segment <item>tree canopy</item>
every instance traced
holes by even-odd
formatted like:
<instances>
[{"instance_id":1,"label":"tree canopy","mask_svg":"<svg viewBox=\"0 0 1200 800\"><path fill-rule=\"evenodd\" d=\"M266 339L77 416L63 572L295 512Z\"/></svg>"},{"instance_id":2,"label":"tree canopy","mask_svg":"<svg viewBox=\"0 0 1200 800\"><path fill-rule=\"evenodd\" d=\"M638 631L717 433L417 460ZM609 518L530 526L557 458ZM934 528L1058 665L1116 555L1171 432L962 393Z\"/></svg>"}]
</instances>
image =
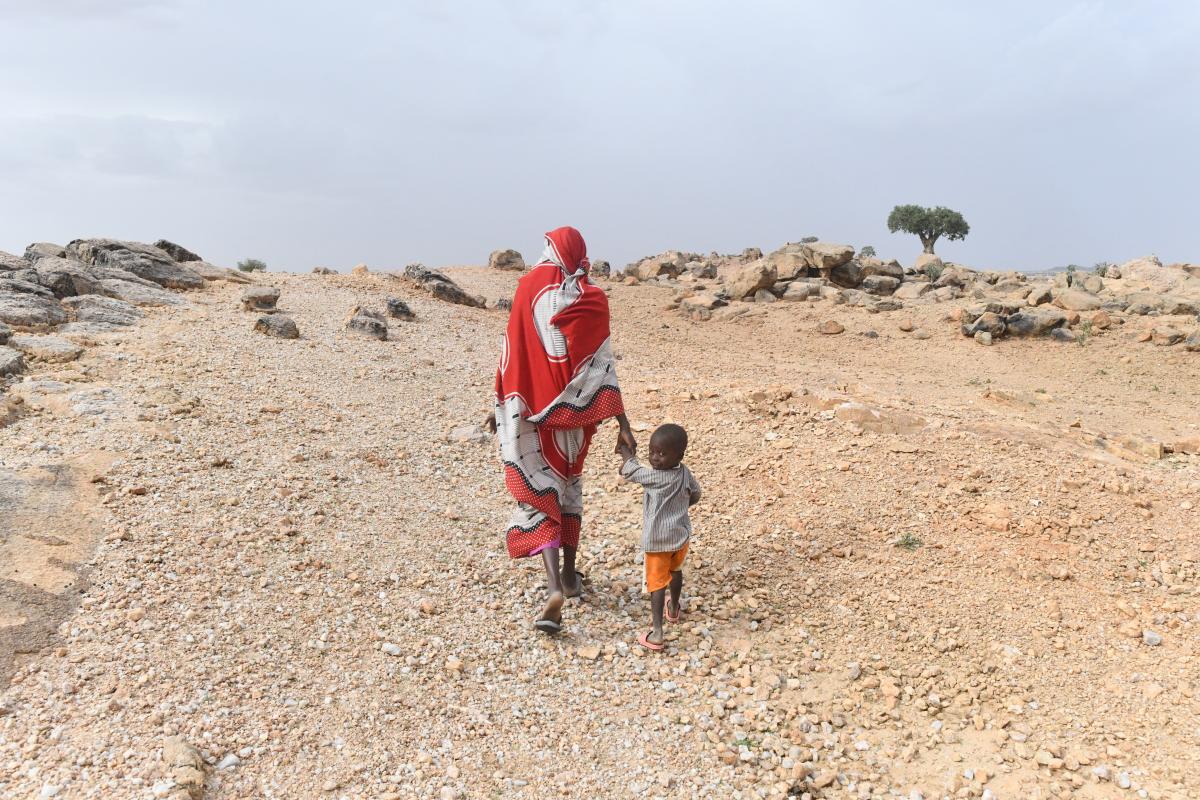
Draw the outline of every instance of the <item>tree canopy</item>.
<instances>
[{"instance_id":1,"label":"tree canopy","mask_svg":"<svg viewBox=\"0 0 1200 800\"><path fill-rule=\"evenodd\" d=\"M969 232L969 225L959 212L943 207L928 208L912 204L895 206L888 218L887 223L889 230L893 233L900 231L918 236L926 253L934 254L934 245L939 238L944 237L951 241L964 239Z\"/></svg>"}]
</instances>

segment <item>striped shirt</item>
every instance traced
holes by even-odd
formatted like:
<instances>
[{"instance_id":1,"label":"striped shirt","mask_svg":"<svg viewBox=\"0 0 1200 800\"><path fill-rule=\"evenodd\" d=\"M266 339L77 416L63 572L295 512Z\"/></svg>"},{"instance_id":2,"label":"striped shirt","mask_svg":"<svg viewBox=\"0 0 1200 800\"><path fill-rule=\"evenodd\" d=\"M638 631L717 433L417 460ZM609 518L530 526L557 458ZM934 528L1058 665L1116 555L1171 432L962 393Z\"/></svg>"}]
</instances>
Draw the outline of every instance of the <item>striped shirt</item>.
<instances>
[{"instance_id":1,"label":"striped shirt","mask_svg":"<svg viewBox=\"0 0 1200 800\"><path fill-rule=\"evenodd\" d=\"M691 526L688 510L691 503L699 500L701 488L688 468L682 464L668 470L660 470L644 466L635 458L629 458L620 469L622 477L644 487L642 547L645 553L673 552L683 547L690 540Z\"/></svg>"}]
</instances>

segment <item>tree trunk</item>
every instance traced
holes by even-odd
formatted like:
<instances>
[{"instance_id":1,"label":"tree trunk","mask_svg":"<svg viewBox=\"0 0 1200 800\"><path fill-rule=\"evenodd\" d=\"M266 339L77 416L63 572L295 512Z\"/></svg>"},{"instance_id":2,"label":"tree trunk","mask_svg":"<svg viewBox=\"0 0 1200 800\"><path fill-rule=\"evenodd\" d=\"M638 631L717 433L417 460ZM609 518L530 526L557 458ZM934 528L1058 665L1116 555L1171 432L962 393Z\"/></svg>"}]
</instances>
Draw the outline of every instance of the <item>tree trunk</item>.
<instances>
[{"instance_id":1,"label":"tree trunk","mask_svg":"<svg viewBox=\"0 0 1200 800\"><path fill-rule=\"evenodd\" d=\"M927 254L934 254L934 245L938 237L934 236L930 237L922 236L920 237L923 247L923 252Z\"/></svg>"}]
</instances>

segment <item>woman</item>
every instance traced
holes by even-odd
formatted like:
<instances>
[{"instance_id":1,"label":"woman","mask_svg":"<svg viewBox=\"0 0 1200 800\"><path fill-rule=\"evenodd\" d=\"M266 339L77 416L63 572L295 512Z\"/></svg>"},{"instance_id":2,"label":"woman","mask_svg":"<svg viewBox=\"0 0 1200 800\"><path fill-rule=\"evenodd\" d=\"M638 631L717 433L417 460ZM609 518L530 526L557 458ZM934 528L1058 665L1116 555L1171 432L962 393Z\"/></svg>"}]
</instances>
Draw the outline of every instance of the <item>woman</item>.
<instances>
[{"instance_id":1,"label":"woman","mask_svg":"<svg viewBox=\"0 0 1200 800\"><path fill-rule=\"evenodd\" d=\"M606 293L589 283L585 241L576 229L564 226L546 234L546 247L541 260L518 282L496 376L495 409L487 423L499 436L507 488L518 504L507 529L507 549L512 559L541 555L546 570L549 596L535 627L549 634L561 630L561 611L565 598L580 595L582 575L575 570L582 515L581 472L597 423L615 416L620 426L619 443L637 449L623 405L610 344L609 311Z\"/></svg>"}]
</instances>

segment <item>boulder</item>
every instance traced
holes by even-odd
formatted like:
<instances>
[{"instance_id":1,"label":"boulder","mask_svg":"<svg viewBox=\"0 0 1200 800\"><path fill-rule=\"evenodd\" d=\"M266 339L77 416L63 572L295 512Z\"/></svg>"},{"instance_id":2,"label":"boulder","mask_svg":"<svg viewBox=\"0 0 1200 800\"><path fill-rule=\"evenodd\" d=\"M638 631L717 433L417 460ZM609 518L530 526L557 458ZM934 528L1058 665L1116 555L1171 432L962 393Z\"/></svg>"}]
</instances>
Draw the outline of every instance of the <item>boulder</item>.
<instances>
[{"instance_id":1,"label":"boulder","mask_svg":"<svg viewBox=\"0 0 1200 800\"><path fill-rule=\"evenodd\" d=\"M99 281L83 263L55 256L46 256L37 260L33 266L42 285L51 290L56 297L61 298L84 294L94 294L100 289Z\"/></svg>"},{"instance_id":2,"label":"boulder","mask_svg":"<svg viewBox=\"0 0 1200 800\"><path fill-rule=\"evenodd\" d=\"M1153 343L1158 346L1173 346L1184 341L1186 336L1183 332L1171 327L1162 326L1152 329L1151 334Z\"/></svg>"},{"instance_id":3,"label":"boulder","mask_svg":"<svg viewBox=\"0 0 1200 800\"><path fill-rule=\"evenodd\" d=\"M275 311L281 291L276 287L270 286L250 286L243 291L241 298L242 309L246 311Z\"/></svg>"},{"instance_id":4,"label":"boulder","mask_svg":"<svg viewBox=\"0 0 1200 800\"><path fill-rule=\"evenodd\" d=\"M715 279L718 275L718 269L716 264L708 260L695 260L687 262L685 266L686 273L696 278L703 279Z\"/></svg>"},{"instance_id":5,"label":"boulder","mask_svg":"<svg viewBox=\"0 0 1200 800\"><path fill-rule=\"evenodd\" d=\"M281 314L266 314L258 318L255 323L254 330L274 338L291 339L299 339L298 327L292 318Z\"/></svg>"},{"instance_id":6,"label":"boulder","mask_svg":"<svg viewBox=\"0 0 1200 800\"><path fill-rule=\"evenodd\" d=\"M995 338L992 333L984 330L981 330L974 333L973 337L976 342L982 345L991 346Z\"/></svg>"},{"instance_id":7,"label":"boulder","mask_svg":"<svg viewBox=\"0 0 1200 800\"><path fill-rule=\"evenodd\" d=\"M940 275L934 283L935 288L952 287L963 288L974 281L976 274L970 270L956 265L944 266Z\"/></svg>"},{"instance_id":8,"label":"boulder","mask_svg":"<svg viewBox=\"0 0 1200 800\"><path fill-rule=\"evenodd\" d=\"M1055 328L1051 330L1049 335L1052 340L1065 343L1076 342L1078 338L1075 332L1064 326L1064 327Z\"/></svg>"},{"instance_id":9,"label":"boulder","mask_svg":"<svg viewBox=\"0 0 1200 800\"><path fill-rule=\"evenodd\" d=\"M804 281L793 281L788 283L780 299L786 301L804 301L814 296L819 296L820 292L820 286Z\"/></svg>"},{"instance_id":10,"label":"boulder","mask_svg":"<svg viewBox=\"0 0 1200 800\"><path fill-rule=\"evenodd\" d=\"M312 274L323 275L332 275L337 274L336 270L331 269L326 267L317 266L312 269Z\"/></svg>"},{"instance_id":11,"label":"boulder","mask_svg":"<svg viewBox=\"0 0 1200 800\"><path fill-rule=\"evenodd\" d=\"M23 354L15 349L5 346L0 346L0 377L5 377L18 374L24 371L25 367L25 362Z\"/></svg>"},{"instance_id":12,"label":"boulder","mask_svg":"<svg viewBox=\"0 0 1200 800\"><path fill-rule=\"evenodd\" d=\"M904 279L904 271L902 266L898 262L894 260L886 262L876 258L860 258L859 263L865 277L874 275L895 278L899 284Z\"/></svg>"},{"instance_id":13,"label":"boulder","mask_svg":"<svg viewBox=\"0 0 1200 800\"><path fill-rule=\"evenodd\" d=\"M1167 315L1181 315L1194 316L1200 313L1200 301L1188 299L1173 295L1163 295L1161 299L1162 300L1161 313Z\"/></svg>"},{"instance_id":14,"label":"boulder","mask_svg":"<svg viewBox=\"0 0 1200 800\"><path fill-rule=\"evenodd\" d=\"M901 284L893 293L894 298L902 300L912 300L920 298L933 290L932 284L926 281L909 281Z\"/></svg>"},{"instance_id":15,"label":"boulder","mask_svg":"<svg viewBox=\"0 0 1200 800\"><path fill-rule=\"evenodd\" d=\"M645 281L660 277L676 277L681 273L686 262L678 251L668 251L659 255L647 257L627 266L625 270L625 275L634 277L640 281Z\"/></svg>"},{"instance_id":16,"label":"boulder","mask_svg":"<svg viewBox=\"0 0 1200 800\"><path fill-rule=\"evenodd\" d=\"M1174 289L1190 276L1182 270L1169 269L1164 267L1156 256L1147 256L1124 263L1117 268L1120 276L1123 281L1141 284L1155 292L1165 292Z\"/></svg>"},{"instance_id":17,"label":"boulder","mask_svg":"<svg viewBox=\"0 0 1200 800\"><path fill-rule=\"evenodd\" d=\"M857 288L863 283L864 274L862 269L856 261L847 261L831 268L828 272L828 280L835 285L845 288Z\"/></svg>"},{"instance_id":18,"label":"boulder","mask_svg":"<svg viewBox=\"0 0 1200 800\"><path fill-rule=\"evenodd\" d=\"M36 242L28 245L24 252L24 256L26 260L32 263L43 257L66 257L66 249L62 246L54 243L44 242Z\"/></svg>"},{"instance_id":19,"label":"boulder","mask_svg":"<svg viewBox=\"0 0 1200 800\"><path fill-rule=\"evenodd\" d=\"M1075 279L1072 283L1072 288L1078 288L1096 295L1104 289L1104 281L1100 276L1092 274L1081 275L1077 274Z\"/></svg>"},{"instance_id":20,"label":"boulder","mask_svg":"<svg viewBox=\"0 0 1200 800\"><path fill-rule=\"evenodd\" d=\"M8 345L34 360L56 363L62 363L76 360L83 352L83 348L68 340L57 336L13 335L10 339Z\"/></svg>"},{"instance_id":21,"label":"boulder","mask_svg":"<svg viewBox=\"0 0 1200 800\"><path fill-rule=\"evenodd\" d=\"M420 264L411 264L405 268L404 277L418 287L431 293L435 298L448 302L479 308L485 308L487 303L483 298L469 295L453 281L443 274L437 271L429 269Z\"/></svg>"},{"instance_id":22,"label":"boulder","mask_svg":"<svg viewBox=\"0 0 1200 800\"><path fill-rule=\"evenodd\" d=\"M851 261L855 251L852 246L827 242L817 241L802 244L801 251L812 268L818 270L824 274Z\"/></svg>"},{"instance_id":23,"label":"boulder","mask_svg":"<svg viewBox=\"0 0 1200 800\"><path fill-rule=\"evenodd\" d=\"M213 281L222 280L235 283L248 284L252 282L248 274L232 269L217 266L204 261L186 261L181 264L194 271L207 281Z\"/></svg>"},{"instance_id":24,"label":"boulder","mask_svg":"<svg viewBox=\"0 0 1200 800\"><path fill-rule=\"evenodd\" d=\"M5 273L10 277L0 278L0 291L35 295L49 299L55 298L52 290L40 284L37 273L33 269L20 272Z\"/></svg>"},{"instance_id":25,"label":"boulder","mask_svg":"<svg viewBox=\"0 0 1200 800\"><path fill-rule=\"evenodd\" d=\"M1186 350L1190 352L1200 352L1200 327L1190 333L1185 340L1184 343Z\"/></svg>"},{"instance_id":26,"label":"boulder","mask_svg":"<svg viewBox=\"0 0 1200 800\"><path fill-rule=\"evenodd\" d=\"M0 274L10 273L9 272L27 269L31 263L28 259L2 251L0 251Z\"/></svg>"},{"instance_id":27,"label":"boulder","mask_svg":"<svg viewBox=\"0 0 1200 800\"><path fill-rule=\"evenodd\" d=\"M779 280L790 280L806 274L810 266L809 260L802 251L802 245L789 244L767 255L765 259L769 264L774 266Z\"/></svg>"},{"instance_id":28,"label":"boulder","mask_svg":"<svg viewBox=\"0 0 1200 800\"><path fill-rule=\"evenodd\" d=\"M488 266L494 269L519 271L525 269L526 265L521 254L517 250L507 249L494 251L489 255Z\"/></svg>"},{"instance_id":29,"label":"boulder","mask_svg":"<svg viewBox=\"0 0 1200 800\"><path fill-rule=\"evenodd\" d=\"M602 277L606 278L611 276L612 272L611 266L609 262L605 260L596 260L591 263L589 274L594 277Z\"/></svg>"},{"instance_id":30,"label":"boulder","mask_svg":"<svg viewBox=\"0 0 1200 800\"><path fill-rule=\"evenodd\" d=\"M945 265L943 261L937 255L930 253L921 253L916 259L914 263L914 270L918 273L923 273L938 272L944 269Z\"/></svg>"},{"instance_id":31,"label":"boulder","mask_svg":"<svg viewBox=\"0 0 1200 800\"><path fill-rule=\"evenodd\" d=\"M370 274L369 268L363 263L359 263L350 270L350 275L357 277L368 277Z\"/></svg>"},{"instance_id":32,"label":"boulder","mask_svg":"<svg viewBox=\"0 0 1200 800\"><path fill-rule=\"evenodd\" d=\"M379 312L371 311L360 306L356 306L351 311L347 319L345 327L348 332L359 335L380 340L386 340L388 332L386 318Z\"/></svg>"},{"instance_id":33,"label":"boulder","mask_svg":"<svg viewBox=\"0 0 1200 800\"><path fill-rule=\"evenodd\" d=\"M1126 304L1125 312L1131 315L1141 316L1160 313L1164 304L1163 297L1157 293L1149 292L1136 292L1126 296Z\"/></svg>"},{"instance_id":34,"label":"boulder","mask_svg":"<svg viewBox=\"0 0 1200 800\"><path fill-rule=\"evenodd\" d=\"M981 332L986 332L993 338L1000 338L1005 334L1007 327L1004 317L997 313L990 311L985 311L970 323L962 325L962 333L967 336L974 336Z\"/></svg>"},{"instance_id":35,"label":"boulder","mask_svg":"<svg viewBox=\"0 0 1200 800\"><path fill-rule=\"evenodd\" d=\"M133 305L121 300L96 294L85 294L67 298L62 301L64 306L71 310L76 321L117 327L132 326L143 316L143 312Z\"/></svg>"},{"instance_id":36,"label":"boulder","mask_svg":"<svg viewBox=\"0 0 1200 800\"><path fill-rule=\"evenodd\" d=\"M1071 311L1092 311L1100 309L1103 305L1102 299L1091 293L1078 289L1057 290L1054 294L1054 304L1061 308Z\"/></svg>"},{"instance_id":37,"label":"boulder","mask_svg":"<svg viewBox=\"0 0 1200 800\"><path fill-rule=\"evenodd\" d=\"M892 276L882 275L866 275L863 279L861 285L861 289L869 294L880 296L892 296L900 284L900 279Z\"/></svg>"},{"instance_id":38,"label":"boulder","mask_svg":"<svg viewBox=\"0 0 1200 800\"><path fill-rule=\"evenodd\" d=\"M406 302L396 297L388 297L385 301L385 306L389 317L401 320L410 321L415 319L415 314L410 308Z\"/></svg>"},{"instance_id":39,"label":"boulder","mask_svg":"<svg viewBox=\"0 0 1200 800\"><path fill-rule=\"evenodd\" d=\"M115 298L137 305L148 306L185 305L186 301L178 296L155 285L147 285L143 282L137 282L121 279L107 278L100 280L100 293Z\"/></svg>"},{"instance_id":40,"label":"boulder","mask_svg":"<svg viewBox=\"0 0 1200 800\"><path fill-rule=\"evenodd\" d=\"M6 344L12 334L12 329L7 325L3 323L0 323L0 345Z\"/></svg>"},{"instance_id":41,"label":"boulder","mask_svg":"<svg viewBox=\"0 0 1200 800\"><path fill-rule=\"evenodd\" d=\"M154 243L154 247L165 252L169 256L177 262L183 263L190 262L203 262L203 258L197 254L169 240L161 239Z\"/></svg>"},{"instance_id":42,"label":"boulder","mask_svg":"<svg viewBox=\"0 0 1200 800\"><path fill-rule=\"evenodd\" d=\"M67 322L68 318L66 311L57 299L30 293L20 293L0 289L0 321L16 328L37 329L47 329Z\"/></svg>"},{"instance_id":43,"label":"boulder","mask_svg":"<svg viewBox=\"0 0 1200 800\"><path fill-rule=\"evenodd\" d=\"M66 248L67 256L86 264L99 266L104 265L120 268L164 287L176 289L193 289L202 287L205 281L197 272L177 262L166 252L154 246L133 242L127 242L108 239L82 239L72 241Z\"/></svg>"},{"instance_id":44,"label":"boulder","mask_svg":"<svg viewBox=\"0 0 1200 800\"><path fill-rule=\"evenodd\" d=\"M770 288L777 280L777 269L765 258L748 264L734 271L727 280L726 285L729 296L734 299L741 299L754 294L761 289Z\"/></svg>"},{"instance_id":45,"label":"boulder","mask_svg":"<svg viewBox=\"0 0 1200 800\"><path fill-rule=\"evenodd\" d=\"M773 292L768 289L760 289L754 293L753 298L754 302L767 303L773 303L778 301L778 297Z\"/></svg>"},{"instance_id":46,"label":"boulder","mask_svg":"<svg viewBox=\"0 0 1200 800\"><path fill-rule=\"evenodd\" d=\"M1038 306L1051 302L1053 298L1053 291L1051 286L1047 285L1035 287L1026 298L1029 306Z\"/></svg>"},{"instance_id":47,"label":"boulder","mask_svg":"<svg viewBox=\"0 0 1200 800\"><path fill-rule=\"evenodd\" d=\"M1034 308L1026 308L1008 316L1005 321L1007 335L1017 337L1032 337L1044 335L1050 331L1066 324L1066 315L1059 309L1049 306L1039 306Z\"/></svg>"},{"instance_id":48,"label":"boulder","mask_svg":"<svg viewBox=\"0 0 1200 800\"><path fill-rule=\"evenodd\" d=\"M1111 316L1105 311L1101 310L1094 313L1088 321L1091 327L1096 330L1104 330L1110 328L1113 324Z\"/></svg>"},{"instance_id":49,"label":"boulder","mask_svg":"<svg viewBox=\"0 0 1200 800\"><path fill-rule=\"evenodd\" d=\"M748 247L743 249L738 258L744 263L748 263L763 258L763 253L761 249L757 247Z\"/></svg>"}]
</instances>

